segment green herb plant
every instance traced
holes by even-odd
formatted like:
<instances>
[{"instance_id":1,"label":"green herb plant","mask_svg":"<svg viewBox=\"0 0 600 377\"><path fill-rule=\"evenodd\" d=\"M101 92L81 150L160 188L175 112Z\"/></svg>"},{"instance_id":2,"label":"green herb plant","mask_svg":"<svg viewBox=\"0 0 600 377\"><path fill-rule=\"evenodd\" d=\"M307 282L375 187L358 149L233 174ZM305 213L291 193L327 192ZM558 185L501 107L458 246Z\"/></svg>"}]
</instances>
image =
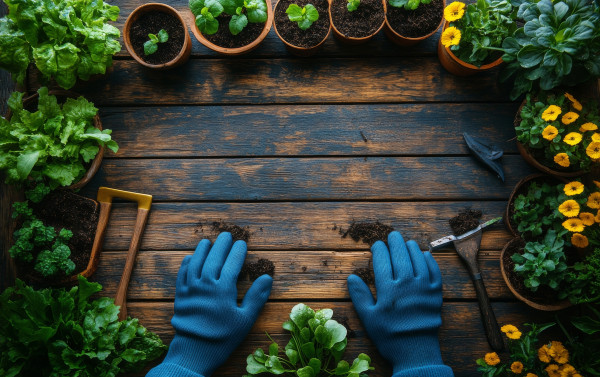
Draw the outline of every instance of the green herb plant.
<instances>
[{"instance_id":1,"label":"green herb plant","mask_svg":"<svg viewBox=\"0 0 600 377\"><path fill-rule=\"evenodd\" d=\"M145 42L143 46L145 55L151 55L157 52L159 43L163 43L168 42L169 36L166 30L162 29L156 34L151 34L153 33L148 34L149 40Z\"/></svg>"},{"instance_id":2,"label":"green herb plant","mask_svg":"<svg viewBox=\"0 0 600 377\"><path fill-rule=\"evenodd\" d=\"M566 198L566 195L562 192L561 185L551 185L547 183L539 183L533 180L529 185L526 192L516 197L514 203L514 211L512 219L517 226L517 230L525 240L539 240L549 230L561 230L562 217L556 209Z\"/></svg>"},{"instance_id":3,"label":"green herb plant","mask_svg":"<svg viewBox=\"0 0 600 377\"><path fill-rule=\"evenodd\" d=\"M422 4L427 4L431 3L432 0L388 0L389 5L396 8L404 8L407 10L415 10Z\"/></svg>"},{"instance_id":4,"label":"green herb plant","mask_svg":"<svg viewBox=\"0 0 600 377\"><path fill-rule=\"evenodd\" d=\"M565 277L567 283L558 297L562 299L567 298L574 304L600 302L600 248L595 248L591 253L587 255L583 261L575 263L569 270ZM600 320L597 325L600 332Z\"/></svg>"},{"instance_id":5,"label":"green herb plant","mask_svg":"<svg viewBox=\"0 0 600 377\"><path fill-rule=\"evenodd\" d=\"M204 34L209 35L214 34L218 31L219 23L217 19L223 12L232 16L229 25L229 30L232 35L237 35L250 23L263 23L267 21L267 5L265 0L189 0L189 6L195 17L195 22L199 30Z\"/></svg>"},{"instance_id":6,"label":"green herb plant","mask_svg":"<svg viewBox=\"0 0 600 377\"><path fill-rule=\"evenodd\" d=\"M99 151L100 146L105 146L116 153L118 149L117 143L111 139L112 130L106 129L101 131L93 126L93 119L99 110L81 96L77 99L68 98L64 104L59 105L55 96L49 95L46 86L38 90L39 97L37 111L31 112L23 108L23 93L13 92L7 103L13 114L9 121L0 117L0 171L6 172L8 185L23 183L31 177L34 181L45 180L51 189L61 186L68 186L83 176L86 170L85 164L93 160Z\"/></svg>"},{"instance_id":7,"label":"green herb plant","mask_svg":"<svg viewBox=\"0 0 600 377\"><path fill-rule=\"evenodd\" d=\"M36 290L17 279L16 285L5 290L0 297L0 375L7 377L20 376L80 376L113 377L120 372L139 371L148 362L160 356L167 348L156 334L148 331L135 319L118 320L119 307L114 305L113 299L105 297L92 300L91 296L101 291L101 284L89 282L83 277L79 275L78 286L68 289L50 289Z\"/></svg>"},{"instance_id":8,"label":"green herb plant","mask_svg":"<svg viewBox=\"0 0 600 377\"><path fill-rule=\"evenodd\" d=\"M567 0L561 1L541 0L539 1L524 1L519 7L518 18L524 20L524 25L516 30L513 36L506 38L502 45L503 61L508 63L501 76L502 81L514 77L514 84L511 94L513 100L539 86L542 90L549 90L561 85L571 86L600 76L600 10L596 1L582 0Z\"/></svg>"},{"instance_id":9,"label":"green herb plant","mask_svg":"<svg viewBox=\"0 0 600 377\"><path fill-rule=\"evenodd\" d=\"M291 22L296 22L301 30L307 30L313 23L319 19L319 14L316 8L312 4L308 4L301 8L301 7L296 4L290 4L286 10L286 14Z\"/></svg>"},{"instance_id":10,"label":"green herb plant","mask_svg":"<svg viewBox=\"0 0 600 377\"><path fill-rule=\"evenodd\" d=\"M347 329L332 318L334 312L330 309L323 309L316 311L303 304L297 304L291 311L289 320L283 323L283 328L291 333L291 339L282 351L275 341L269 347L267 355L260 347L247 357L246 377L254 376L263 373L278 375L287 374L299 377L335 376L350 377L366 377L365 372L375 369L370 366L371 360L368 356L362 353L353 361L352 365L342 359L347 345ZM281 352L285 353L285 357L279 357Z\"/></svg>"},{"instance_id":11,"label":"green herb plant","mask_svg":"<svg viewBox=\"0 0 600 377\"><path fill-rule=\"evenodd\" d=\"M121 50L119 41L120 31L106 22L117 20L120 8L104 3L103 1L73 0L52 1L46 0L4 0L9 10L8 16L0 19L0 67L12 73L15 80L23 85L25 79L26 71L30 63L34 63L45 79L54 78L57 84L66 89L73 87L77 78L88 80L92 74L105 74L107 67L112 66L112 56Z\"/></svg>"},{"instance_id":12,"label":"green herb plant","mask_svg":"<svg viewBox=\"0 0 600 377\"><path fill-rule=\"evenodd\" d=\"M348 0L348 2L347 7L348 11L352 12L358 9L358 8L360 4L360 0Z\"/></svg>"}]
</instances>

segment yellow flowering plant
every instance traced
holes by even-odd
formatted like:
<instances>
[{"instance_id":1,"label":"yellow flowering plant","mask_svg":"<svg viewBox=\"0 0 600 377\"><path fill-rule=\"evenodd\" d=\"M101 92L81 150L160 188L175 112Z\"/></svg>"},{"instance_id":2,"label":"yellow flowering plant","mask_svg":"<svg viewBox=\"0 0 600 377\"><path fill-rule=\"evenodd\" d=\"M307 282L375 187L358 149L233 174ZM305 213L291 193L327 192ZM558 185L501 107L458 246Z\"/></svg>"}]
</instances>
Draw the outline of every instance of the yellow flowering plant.
<instances>
[{"instance_id":1,"label":"yellow flowering plant","mask_svg":"<svg viewBox=\"0 0 600 377\"><path fill-rule=\"evenodd\" d=\"M516 30L515 20L516 16L516 10L508 0L477 0L477 2L469 5L459 1L452 2L444 9L444 17L449 23L449 27L444 30L441 37L441 42L445 47L449 47L459 60L478 66L494 61L501 56L501 47L504 39Z\"/></svg>"},{"instance_id":2,"label":"yellow flowering plant","mask_svg":"<svg viewBox=\"0 0 600 377\"><path fill-rule=\"evenodd\" d=\"M541 92L535 95L528 94L524 105L520 113L521 122L515 127L518 141L542 164L554 170L589 170L593 164L600 160L600 118L596 101L579 102L572 94L562 92L558 93Z\"/></svg>"}]
</instances>

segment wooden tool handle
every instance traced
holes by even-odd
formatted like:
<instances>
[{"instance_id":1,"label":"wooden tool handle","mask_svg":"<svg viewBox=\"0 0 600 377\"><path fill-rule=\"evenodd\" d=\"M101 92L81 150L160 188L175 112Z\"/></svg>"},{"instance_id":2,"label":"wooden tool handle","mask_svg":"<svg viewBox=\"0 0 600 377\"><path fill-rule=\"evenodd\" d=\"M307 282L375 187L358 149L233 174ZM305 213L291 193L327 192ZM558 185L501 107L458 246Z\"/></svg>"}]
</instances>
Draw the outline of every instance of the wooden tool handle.
<instances>
[{"instance_id":1,"label":"wooden tool handle","mask_svg":"<svg viewBox=\"0 0 600 377\"><path fill-rule=\"evenodd\" d=\"M86 271L94 271L96 270L99 258L99 254L102 248L107 225L110 215L112 203L108 202L100 202L100 207L98 223L94 240L92 248L91 258L90 262ZM88 274L90 275L84 274L85 277L89 277L92 273Z\"/></svg>"},{"instance_id":2,"label":"wooden tool handle","mask_svg":"<svg viewBox=\"0 0 600 377\"><path fill-rule=\"evenodd\" d=\"M493 311L491 305L484 283L480 276L478 278L474 278L473 282L478 300L481 316L488 342L494 351L502 351L504 348L504 344L501 332Z\"/></svg>"},{"instance_id":3,"label":"wooden tool handle","mask_svg":"<svg viewBox=\"0 0 600 377\"><path fill-rule=\"evenodd\" d=\"M126 301L126 295L137 252L139 250L141 237L148 218L149 210L142 208L138 208L137 217L133 235L128 252L122 276L118 286L117 292L114 304L120 306L119 320L123 320L127 318Z\"/></svg>"}]
</instances>

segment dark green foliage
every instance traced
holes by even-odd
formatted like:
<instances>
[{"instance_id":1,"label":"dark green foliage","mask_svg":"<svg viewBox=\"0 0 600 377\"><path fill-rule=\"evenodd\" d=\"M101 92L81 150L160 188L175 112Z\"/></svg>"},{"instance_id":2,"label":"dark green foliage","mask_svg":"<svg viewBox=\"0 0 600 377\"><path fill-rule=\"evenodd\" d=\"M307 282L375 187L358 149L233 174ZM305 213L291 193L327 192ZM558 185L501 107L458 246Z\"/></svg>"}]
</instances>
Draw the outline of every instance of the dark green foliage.
<instances>
[{"instance_id":1,"label":"dark green foliage","mask_svg":"<svg viewBox=\"0 0 600 377\"><path fill-rule=\"evenodd\" d=\"M562 298L568 297L573 303L594 302L600 300L600 249L596 248L593 252L586 257L582 262L579 262L569 269L566 279L568 283L565 288L565 292L561 294Z\"/></svg>"},{"instance_id":2,"label":"dark green foliage","mask_svg":"<svg viewBox=\"0 0 600 377\"><path fill-rule=\"evenodd\" d=\"M550 185L546 183L540 184L534 181L528 187L527 193L519 195L514 202L513 222L518 225L518 231L524 239L529 240L537 239L546 231L555 227L558 229L562 228L556 219L561 219L561 215L557 209L567 196L562 191L562 185Z\"/></svg>"},{"instance_id":3,"label":"dark green foliage","mask_svg":"<svg viewBox=\"0 0 600 377\"><path fill-rule=\"evenodd\" d=\"M388 0L388 3L393 7L399 8L403 7L408 10L416 10L419 6L421 4L427 4L431 3L432 0Z\"/></svg>"},{"instance_id":4,"label":"dark green foliage","mask_svg":"<svg viewBox=\"0 0 600 377\"><path fill-rule=\"evenodd\" d=\"M145 55L150 55L155 53L158 49L158 44L167 42L169 38L167 31L162 29L156 34L151 34L153 33L148 34L149 40L144 43L144 51Z\"/></svg>"}]
</instances>

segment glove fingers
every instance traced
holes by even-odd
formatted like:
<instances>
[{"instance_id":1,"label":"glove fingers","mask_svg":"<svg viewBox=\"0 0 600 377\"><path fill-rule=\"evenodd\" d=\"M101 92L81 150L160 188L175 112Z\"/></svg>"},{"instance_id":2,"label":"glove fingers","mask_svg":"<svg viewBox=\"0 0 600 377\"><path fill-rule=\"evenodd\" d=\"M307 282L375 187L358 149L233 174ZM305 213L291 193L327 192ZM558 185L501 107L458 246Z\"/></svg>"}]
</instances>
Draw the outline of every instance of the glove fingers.
<instances>
[{"instance_id":1,"label":"glove fingers","mask_svg":"<svg viewBox=\"0 0 600 377\"><path fill-rule=\"evenodd\" d=\"M239 274L243 266L247 253L247 247L246 242L239 240L234 243L232 248L228 255L224 265L219 278L220 280L231 281L234 283L237 281Z\"/></svg>"},{"instance_id":2,"label":"glove fingers","mask_svg":"<svg viewBox=\"0 0 600 377\"><path fill-rule=\"evenodd\" d=\"M209 253L202 269L202 278L214 279L218 279L224 263L231 249L232 243L232 238L231 234L227 232L223 232L218 236Z\"/></svg>"},{"instance_id":3,"label":"glove fingers","mask_svg":"<svg viewBox=\"0 0 600 377\"><path fill-rule=\"evenodd\" d=\"M194 253L191 257L188 267L187 272L187 278L188 284L192 285L195 280L200 278L201 272L206 259L210 249L211 245L210 241L207 239L202 239L198 244Z\"/></svg>"},{"instance_id":4,"label":"glove fingers","mask_svg":"<svg viewBox=\"0 0 600 377\"><path fill-rule=\"evenodd\" d=\"M374 274L375 280L375 284L378 294L382 294L385 290L383 289L384 283L388 282L392 280L392 270L391 266L390 255L387 246L382 241L378 241L371 247L372 253Z\"/></svg>"},{"instance_id":5,"label":"glove fingers","mask_svg":"<svg viewBox=\"0 0 600 377\"><path fill-rule=\"evenodd\" d=\"M396 280L403 280L414 277L413 269L405 241L399 232L393 231L388 236L388 242L390 249L391 262L393 271L393 278Z\"/></svg>"},{"instance_id":6,"label":"glove fingers","mask_svg":"<svg viewBox=\"0 0 600 377\"><path fill-rule=\"evenodd\" d=\"M269 275L265 274L256 279L247 292L242 302L241 307L246 312L255 320L268 299L272 288L273 279Z\"/></svg>"},{"instance_id":7,"label":"glove fingers","mask_svg":"<svg viewBox=\"0 0 600 377\"><path fill-rule=\"evenodd\" d=\"M375 305L375 301L368 286L366 284L361 278L354 274L348 276L347 280L348 290L352 301L358 313L364 312L367 308Z\"/></svg>"},{"instance_id":8,"label":"glove fingers","mask_svg":"<svg viewBox=\"0 0 600 377\"><path fill-rule=\"evenodd\" d=\"M427 264L423 253L416 242L412 240L407 242L408 253L412 262L412 266L414 273L414 277L422 277L429 278L429 272Z\"/></svg>"},{"instance_id":9,"label":"glove fingers","mask_svg":"<svg viewBox=\"0 0 600 377\"><path fill-rule=\"evenodd\" d=\"M440 269L437 263L431 253L428 251L424 253L425 260L427 264L429 272L430 281L434 287L439 288L442 284L442 277Z\"/></svg>"},{"instance_id":10,"label":"glove fingers","mask_svg":"<svg viewBox=\"0 0 600 377\"><path fill-rule=\"evenodd\" d=\"M178 272L176 283L176 289L178 289L184 286L187 280L188 268L190 262L193 256L189 255L185 257L184 257L181 264L180 268Z\"/></svg>"}]
</instances>

